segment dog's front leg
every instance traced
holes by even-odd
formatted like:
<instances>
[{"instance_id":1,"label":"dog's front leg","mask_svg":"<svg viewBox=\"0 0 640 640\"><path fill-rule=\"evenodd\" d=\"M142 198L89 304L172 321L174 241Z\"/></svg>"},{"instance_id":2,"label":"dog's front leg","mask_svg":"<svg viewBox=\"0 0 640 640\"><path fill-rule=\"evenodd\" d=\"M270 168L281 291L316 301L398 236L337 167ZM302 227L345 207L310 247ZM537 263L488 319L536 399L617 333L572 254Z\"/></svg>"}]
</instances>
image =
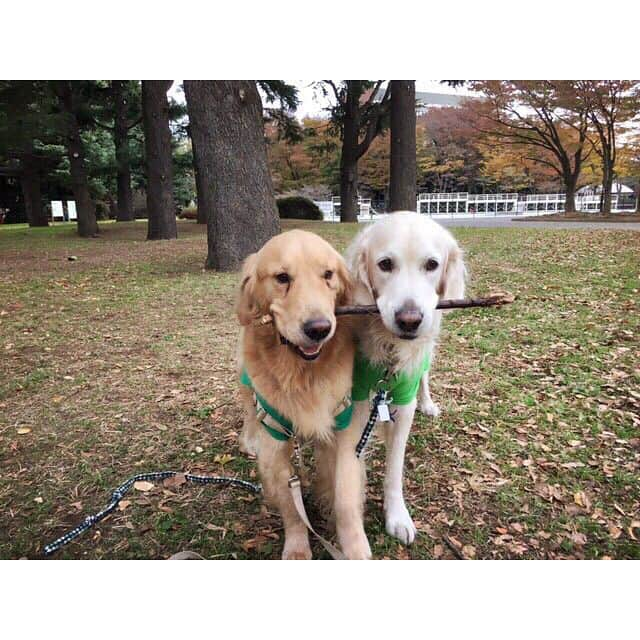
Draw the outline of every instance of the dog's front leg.
<instances>
[{"instance_id":1,"label":"dog's front leg","mask_svg":"<svg viewBox=\"0 0 640 640\"><path fill-rule=\"evenodd\" d=\"M334 508L336 519L336 528L339 544L348 559L371 559L371 550L365 533L363 518L366 477L364 463L356 457L355 448L367 420L368 412L368 402L355 402L351 425L347 429L337 432Z\"/></svg>"},{"instance_id":2,"label":"dog's front leg","mask_svg":"<svg viewBox=\"0 0 640 640\"><path fill-rule=\"evenodd\" d=\"M253 392L243 384L239 391L239 395L243 410L243 426L239 438L239 447L242 452L249 455L257 456L258 448L258 434L261 429L256 418L256 411L253 396Z\"/></svg>"},{"instance_id":3,"label":"dog's front leg","mask_svg":"<svg viewBox=\"0 0 640 640\"><path fill-rule=\"evenodd\" d=\"M423 374L420 383L418 397L418 409L424 414L433 417L438 417L440 414L440 408L433 400L430 393L429 382L429 373L428 371Z\"/></svg>"},{"instance_id":4,"label":"dog's front leg","mask_svg":"<svg viewBox=\"0 0 640 640\"><path fill-rule=\"evenodd\" d=\"M415 399L411 404L399 406L392 404L392 413L395 412L395 422L387 424L385 429L386 451L386 467L384 485L384 504L386 532L395 537L405 544L410 544L415 540L416 529L414 524L405 504L403 494L403 475L406 444L412 424L416 406Z\"/></svg>"},{"instance_id":5,"label":"dog's front leg","mask_svg":"<svg viewBox=\"0 0 640 640\"><path fill-rule=\"evenodd\" d=\"M263 428L258 431L258 465L265 496L268 501L278 508L283 520L285 538L282 559L311 559L312 553L310 548L307 528L299 516L290 493L288 481L292 474L292 468L290 462L293 446L291 442L275 440Z\"/></svg>"}]
</instances>

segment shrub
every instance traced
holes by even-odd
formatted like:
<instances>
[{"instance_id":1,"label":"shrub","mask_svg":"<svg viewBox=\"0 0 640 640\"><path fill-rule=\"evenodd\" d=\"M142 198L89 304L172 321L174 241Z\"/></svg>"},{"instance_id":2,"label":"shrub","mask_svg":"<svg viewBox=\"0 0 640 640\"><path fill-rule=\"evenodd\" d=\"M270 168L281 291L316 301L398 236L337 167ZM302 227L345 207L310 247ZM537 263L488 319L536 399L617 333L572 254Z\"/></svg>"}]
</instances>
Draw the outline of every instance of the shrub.
<instances>
[{"instance_id":1,"label":"shrub","mask_svg":"<svg viewBox=\"0 0 640 640\"><path fill-rule=\"evenodd\" d=\"M323 215L320 209L316 206L314 202L306 198L299 196L292 196L277 199L277 204L280 218L287 219L323 220Z\"/></svg>"},{"instance_id":2,"label":"shrub","mask_svg":"<svg viewBox=\"0 0 640 640\"><path fill-rule=\"evenodd\" d=\"M197 218L197 207L188 207L182 209L178 215L179 218L183 219L196 220Z\"/></svg>"}]
</instances>

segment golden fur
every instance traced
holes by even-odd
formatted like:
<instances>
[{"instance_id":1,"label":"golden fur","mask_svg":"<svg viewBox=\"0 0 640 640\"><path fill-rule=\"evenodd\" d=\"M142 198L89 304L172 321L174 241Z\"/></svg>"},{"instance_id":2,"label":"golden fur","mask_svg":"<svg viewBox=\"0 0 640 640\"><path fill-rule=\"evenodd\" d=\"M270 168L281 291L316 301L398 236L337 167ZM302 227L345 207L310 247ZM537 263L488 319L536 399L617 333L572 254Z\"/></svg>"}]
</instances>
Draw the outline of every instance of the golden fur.
<instances>
[{"instance_id":1,"label":"golden fur","mask_svg":"<svg viewBox=\"0 0 640 640\"><path fill-rule=\"evenodd\" d=\"M350 392L354 352L354 343L349 323L336 321L334 306L348 302L351 287L350 276L341 256L324 240L312 233L294 230L272 238L259 252L248 257L243 268L237 308L238 317L242 325L240 364L246 369L256 390L280 413L294 423L298 437L315 441L318 470L319 492L333 506L339 542L348 557L361 558L371 556L362 522L364 479L363 469L354 452L358 434L351 428L338 432L333 431L335 407ZM306 528L295 510L287 485L291 470L290 459L292 443L275 440L257 423L251 392L242 387L241 396L245 411L244 425L240 440L241 448L258 456L258 465L266 496L281 512L285 529L284 558L311 558ZM315 360L307 361L295 350L295 346L311 348L302 327L306 321L319 316L331 321L331 330ZM269 312L274 317L273 325L257 326L254 319ZM278 275L284 273L290 277L290 283L279 282ZM292 345L282 345L280 336L286 338Z\"/></svg>"}]
</instances>

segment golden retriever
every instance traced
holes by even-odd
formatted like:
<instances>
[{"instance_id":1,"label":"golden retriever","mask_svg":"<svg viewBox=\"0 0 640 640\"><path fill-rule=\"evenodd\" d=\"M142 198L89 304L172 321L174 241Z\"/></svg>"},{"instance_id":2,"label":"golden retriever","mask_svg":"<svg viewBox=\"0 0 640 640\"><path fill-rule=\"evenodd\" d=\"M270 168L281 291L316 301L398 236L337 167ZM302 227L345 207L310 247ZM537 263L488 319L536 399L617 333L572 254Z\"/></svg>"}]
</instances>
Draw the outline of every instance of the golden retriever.
<instances>
[{"instance_id":1,"label":"golden retriever","mask_svg":"<svg viewBox=\"0 0 640 640\"><path fill-rule=\"evenodd\" d=\"M370 551L363 525L364 470L354 453L359 433L351 427L338 431L334 430L334 411L350 392L354 354L352 331L346 323L336 321L335 306L346 302L351 288L351 278L342 257L325 241L315 234L293 229L272 238L256 253L249 256L243 266L236 313L242 326L240 363L248 375L253 389L284 417L292 422L297 436L314 442L319 492L332 508L335 517L337 537L343 552L349 558L368 558ZM285 535L283 559L310 559L312 555L306 527L296 511L288 486L291 473L292 441L276 439L258 422L251 389L244 385L240 390L245 414L240 444L243 451L257 454L259 471L267 500L277 507L283 519ZM254 320L264 314L271 314L274 324L259 326Z\"/></svg>"},{"instance_id":2,"label":"golden retriever","mask_svg":"<svg viewBox=\"0 0 640 640\"><path fill-rule=\"evenodd\" d=\"M431 364L435 345L440 329L442 312L435 310L440 298L463 298L466 272L462 252L453 236L440 225L423 215L410 212L397 212L383 218L364 229L354 240L347 251L346 258L355 282L353 300L357 304L377 304L380 316L368 318L358 324L359 351L365 361L373 364L377 369L389 371L393 376L404 375L413 382L396 395L403 400L390 406L394 423L385 422L385 436L387 452L384 486L384 506L386 531L406 544L412 544L416 530L403 498L403 474L405 450L416 407L428 415L437 416L439 412L429 393L427 360ZM361 399L356 392L359 371L357 366L354 382L354 398L353 429L361 432L369 415L369 399Z\"/></svg>"}]
</instances>

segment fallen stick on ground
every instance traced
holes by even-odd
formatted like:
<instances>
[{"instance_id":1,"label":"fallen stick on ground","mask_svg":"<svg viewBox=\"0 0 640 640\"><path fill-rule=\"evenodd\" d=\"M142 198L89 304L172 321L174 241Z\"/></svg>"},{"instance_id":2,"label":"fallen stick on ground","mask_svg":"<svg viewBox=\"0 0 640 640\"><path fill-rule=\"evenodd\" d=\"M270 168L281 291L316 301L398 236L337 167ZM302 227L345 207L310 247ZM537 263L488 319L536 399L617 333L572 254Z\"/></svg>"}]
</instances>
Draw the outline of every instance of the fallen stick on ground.
<instances>
[{"instance_id":1,"label":"fallen stick on ground","mask_svg":"<svg viewBox=\"0 0 640 640\"><path fill-rule=\"evenodd\" d=\"M484 307L499 306L511 303L516 299L512 294L504 292L497 292L485 297L442 300L437 304L436 308L441 310ZM374 315L380 313L376 305L366 305L362 306L354 305L337 307L335 312L336 316L355 315ZM273 319L271 315L267 314L257 320L257 324L264 325L272 323Z\"/></svg>"}]
</instances>

